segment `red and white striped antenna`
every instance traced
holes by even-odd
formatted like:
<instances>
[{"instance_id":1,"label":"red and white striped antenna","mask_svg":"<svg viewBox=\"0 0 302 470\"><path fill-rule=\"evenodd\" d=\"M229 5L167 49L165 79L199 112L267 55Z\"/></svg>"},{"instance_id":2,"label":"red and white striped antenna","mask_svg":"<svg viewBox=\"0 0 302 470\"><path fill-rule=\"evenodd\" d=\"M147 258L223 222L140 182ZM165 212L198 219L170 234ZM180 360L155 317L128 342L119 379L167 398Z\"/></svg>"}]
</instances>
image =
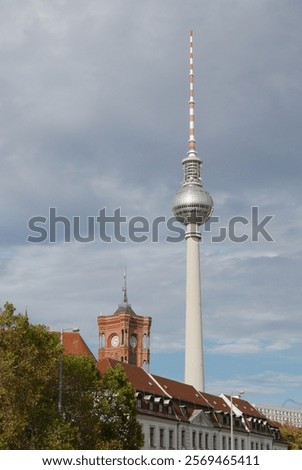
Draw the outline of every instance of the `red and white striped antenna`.
<instances>
[{"instance_id":1,"label":"red and white striped antenna","mask_svg":"<svg viewBox=\"0 0 302 470\"><path fill-rule=\"evenodd\" d=\"M192 154L192 153L196 155L196 151L195 128L195 112L194 89L194 79L193 56L193 32L191 29L190 34L189 59L189 150L188 155Z\"/></svg>"}]
</instances>

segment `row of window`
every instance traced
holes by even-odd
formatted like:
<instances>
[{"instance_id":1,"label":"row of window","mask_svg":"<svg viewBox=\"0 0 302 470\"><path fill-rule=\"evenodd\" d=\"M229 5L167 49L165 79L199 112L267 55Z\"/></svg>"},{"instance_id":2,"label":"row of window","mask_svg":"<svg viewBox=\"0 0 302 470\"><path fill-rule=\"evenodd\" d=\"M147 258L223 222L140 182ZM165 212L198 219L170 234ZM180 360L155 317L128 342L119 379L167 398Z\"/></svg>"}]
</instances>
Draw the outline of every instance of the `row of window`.
<instances>
[{"instance_id":1,"label":"row of window","mask_svg":"<svg viewBox=\"0 0 302 470\"><path fill-rule=\"evenodd\" d=\"M207 432L202 432L193 430L191 434L186 429L182 428L179 436L175 436L175 429L160 428L157 430L155 426L150 426L149 431L149 444L150 448L157 448L156 431L159 433L159 449L173 449L178 448L177 441L179 438L180 442L180 449L187 449L220 450L220 444L218 441L218 436L215 432L212 436ZM250 441L250 450L270 450L269 444L264 444L257 441ZM246 450L246 439L239 439L235 437L234 440L234 450ZM231 437L229 436L222 435L221 450L226 450L231 449Z\"/></svg>"},{"instance_id":2,"label":"row of window","mask_svg":"<svg viewBox=\"0 0 302 470\"><path fill-rule=\"evenodd\" d=\"M160 413L167 413L172 416L173 409L170 400L157 399L153 399L153 397L151 396L147 396L143 398L139 395L137 398L137 408L140 409L147 409L151 411L156 411Z\"/></svg>"},{"instance_id":3,"label":"row of window","mask_svg":"<svg viewBox=\"0 0 302 470\"><path fill-rule=\"evenodd\" d=\"M180 439L180 448L187 449L210 449L210 436L208 432L202 432L192 431L191 443L188 439L189 437L187 430L183 428L180 431L180 435L176 437ZM175 430L171 429L159 428L159 447L162 449L174 449L177 445L175 440ZM150 426L149 431L149 442L150 448L156 448L156 430L155 426ZM215 433L212 437L213 449L217 449L217 436Z\"/></svg>"},{"instance_id":4,"label":"row of window","mask_svg":"<svg viewBox=\"0 0 302 470\"><path fill-rule=\"evenodd\" d=\"M174 433L174 429L171 429L167 430L163 428L159 428L159 445L160 449L166 449L168 443L168 449L175 449ZM151 449L157 447L156 442L155 426L150 426L149 431L149 445ZM166 436L166 430L168 434L167 438ZM166 439L168 439L168 441L166 444Z\"/></svg>"}]
</instances>

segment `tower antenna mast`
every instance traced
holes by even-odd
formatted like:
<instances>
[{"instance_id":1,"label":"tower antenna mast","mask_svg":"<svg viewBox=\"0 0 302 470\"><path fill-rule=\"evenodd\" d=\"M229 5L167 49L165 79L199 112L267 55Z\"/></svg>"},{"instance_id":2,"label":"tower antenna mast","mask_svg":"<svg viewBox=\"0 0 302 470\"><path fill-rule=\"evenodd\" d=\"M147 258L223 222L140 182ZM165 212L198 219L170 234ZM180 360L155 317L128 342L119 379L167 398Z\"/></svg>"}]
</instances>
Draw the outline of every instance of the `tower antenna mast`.
<instances>
[{"instance_id":1,"label":"tower antenna mast","mask_svg":"<svg viewBox=\"0 0 302 470\"><path fill-rule=\"evenodd\" d=\"M195 126L195 112L194 89L194 74L193 51L193 32L191 29L190 34L189 59L189 150L189 154L191 153L196 154Z\"/></svg>"}]
</instances>

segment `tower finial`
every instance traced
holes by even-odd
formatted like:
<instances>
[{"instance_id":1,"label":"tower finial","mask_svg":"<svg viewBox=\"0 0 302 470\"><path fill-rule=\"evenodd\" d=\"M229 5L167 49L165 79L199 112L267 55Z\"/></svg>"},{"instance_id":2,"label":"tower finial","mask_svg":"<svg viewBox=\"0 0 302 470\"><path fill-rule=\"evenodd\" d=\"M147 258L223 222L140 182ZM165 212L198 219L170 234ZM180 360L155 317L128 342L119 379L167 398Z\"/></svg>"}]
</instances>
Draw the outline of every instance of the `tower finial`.
<instances>
[{"instance_id":1,"label":"tower finial","mask_svg":"<svg viewBox=\"0 0 302 470\"><path fill-rule=\"evenodd\" d=\"M128 303L127 288L127 281L126 270L126 266L124 269L123 279L122 296L121 303L119 304L119 308L126 309L131 308L131 304Z\"/></svg>"},{"instance_id":2,"label":"tower finial","mask_svg":"<svg viewBox=\"0 0 302 470\"><path fill-rule=\"evenodd\" d=\"M190 34L189 59L189 150L188 155L192 154L196 155L196 150L195 129L195 112L194 89L194 77L193 54L193 32L191 29Z\"/></svg>"},{"instance_id":3,"label":"tower finial","mask_svg":"<svg viewBox=\"0 0 302 470\"><path fill-rule=\"evenodd\" d=\"M124 269L124 277L123 275L124 280L124 284L122 289L123 295L123 300L122 298L123 302L122 303L126 305L128 305L127 288L126 270L126 266Z\"/></svg>"}]
</instances>

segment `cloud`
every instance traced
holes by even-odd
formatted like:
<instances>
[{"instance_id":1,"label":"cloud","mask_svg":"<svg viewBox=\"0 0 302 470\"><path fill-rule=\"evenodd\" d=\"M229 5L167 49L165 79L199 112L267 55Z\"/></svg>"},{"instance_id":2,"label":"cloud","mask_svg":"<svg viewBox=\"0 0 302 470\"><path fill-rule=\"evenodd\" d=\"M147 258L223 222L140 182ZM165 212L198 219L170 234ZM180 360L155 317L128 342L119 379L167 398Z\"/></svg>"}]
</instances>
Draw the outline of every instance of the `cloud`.
<instances>
[{"instance_id":1,"label":"cloud","mask_svg":"<svg viewBox=\"0 0 302 470\"><path fill-rule=\"evenodd\" d=\"M220 381L219 380L211 382L208 385L213 392L218 394L220 390L225 390L225 393L232 393L237 394L240 390L244 391L243 399L253 402L253 397L261 397L261 401L255 402L258 404L275 404L278 406L283 406L282 402L278 402L283 393L287 394L286 400L290 400L290 394L295 392L301 388L302 380L302 375L293 375L284 373L272 372L268 370L264 370L262 373L239 377L232 379ZM296 408L300 408L297 403Z\"/></svg>"},{"instance_id":2,"label":"cloud","mask_svg":"<svg viewBox=\"0 0 302 470\"><path fill-rule=\"evenodd\" d=\"M213 344L210 343L206 349L208 354L231 355L239 355L243 356L247 355L261 354L265 355L266 352L283 351L289 349L290 345L287 341L283 340L279 340L275 341L269 340L269 342L260 339L252 338L248 338L240 338L229 341L223 340L217 341Z\"/></svg>"}]
</instances>

